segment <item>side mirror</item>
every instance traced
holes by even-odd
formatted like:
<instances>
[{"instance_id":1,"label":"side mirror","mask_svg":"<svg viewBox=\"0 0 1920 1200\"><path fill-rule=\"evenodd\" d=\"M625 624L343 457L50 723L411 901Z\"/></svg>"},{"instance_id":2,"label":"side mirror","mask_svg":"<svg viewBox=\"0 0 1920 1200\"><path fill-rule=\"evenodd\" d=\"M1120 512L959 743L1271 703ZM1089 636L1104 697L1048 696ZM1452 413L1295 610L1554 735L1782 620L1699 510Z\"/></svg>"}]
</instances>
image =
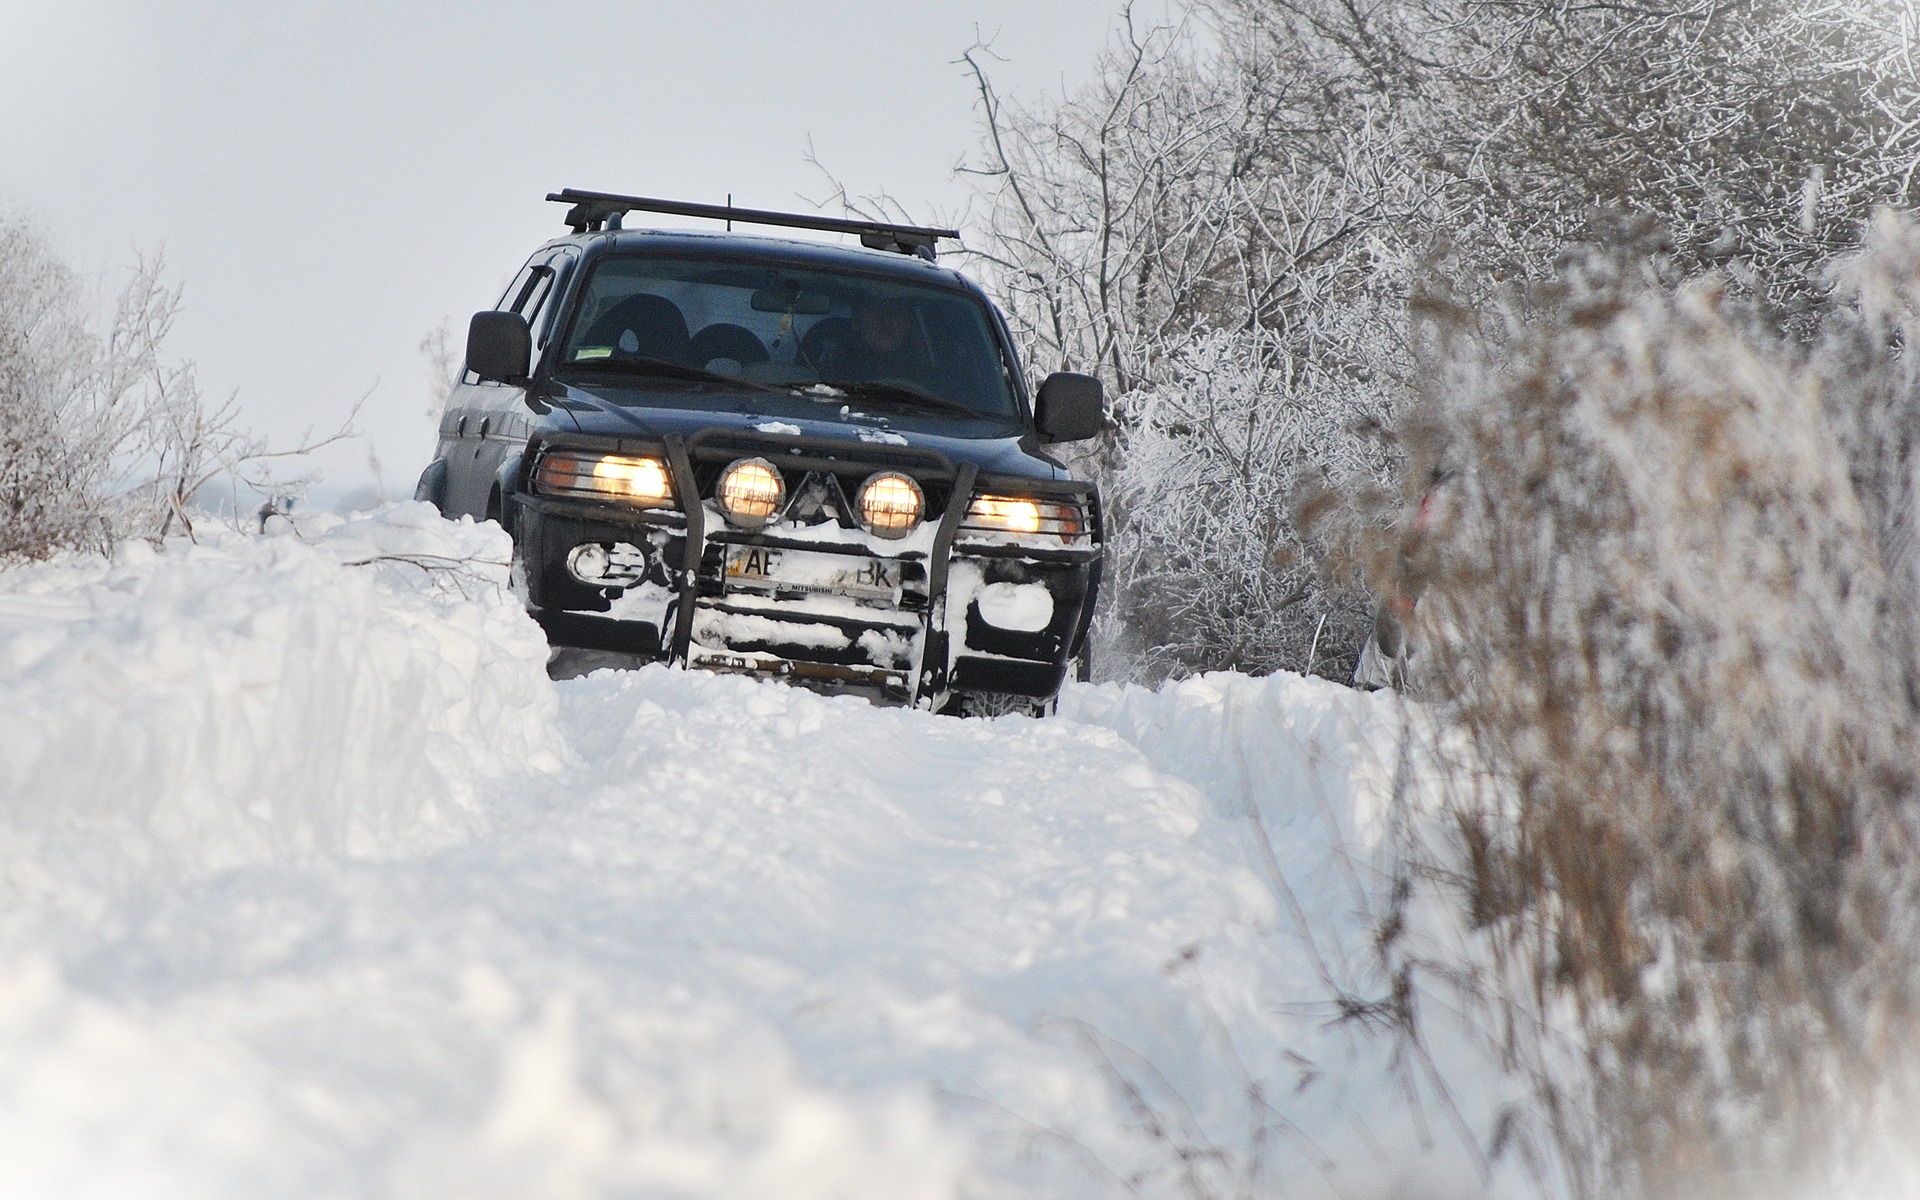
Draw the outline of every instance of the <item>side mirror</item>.
<instances>
[{"instance_id":1,"label":"side mirror","mask_svg":"<svg viewBox=\"0 0 1920 1200\"><path fill-rule=\"evenodd\" d=\"M1051 443L1083 440L1097 435L1103 427L1105 417L1103 387L1099 380L1091 376L1068 372L1056 372L1045 379L1038 390L1035 419L1042 440Z\"/></svg>"},{"instance_id":2,"label":"side mirror","mask_svg":"<svg viewBox=\"0 0 1920 1200\"><path fill-rule=\"evenodd\" d=\"M483 311L474 314L471 320L467 345L466 366L484 381L516 384L525 382L531 351L531 333L526 319L516 312Z\"/></svg>"}]
</instances>

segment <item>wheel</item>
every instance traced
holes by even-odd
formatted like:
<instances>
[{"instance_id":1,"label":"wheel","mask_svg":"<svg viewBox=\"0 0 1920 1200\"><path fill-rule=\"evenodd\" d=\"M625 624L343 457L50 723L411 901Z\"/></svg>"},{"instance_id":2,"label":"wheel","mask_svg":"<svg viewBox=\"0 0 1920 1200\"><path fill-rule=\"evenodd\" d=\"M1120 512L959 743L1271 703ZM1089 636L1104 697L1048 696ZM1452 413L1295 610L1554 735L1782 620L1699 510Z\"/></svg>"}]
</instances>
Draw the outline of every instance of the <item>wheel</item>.
<instances>
[{"instance_id":1,"label":"wheel","mask_svg":"<svg viewBox=\"0 0 1920 1200\"><path fill-rule=\"evenodd\" d=\"M963 717L990 718L1007 715L1021 715L1037 718L1053 715L1057 708L1057 696L1038 698L1019 694L995 692L955 692L939 711L945 714Z\"/></svg>"},{"instance_id":2,"label":"wheel","mask_svg":"<svg viewBox=\"0 0 1920 1200\"><path fill-rule=\"evenodd\" d=\"M1090 635L1084 638L1078 651L1073 657L1069 664L1067 680L1071 682L1090 683L1093 679L1093 662L1092 639Z\"/></svg>"}]
</instances>

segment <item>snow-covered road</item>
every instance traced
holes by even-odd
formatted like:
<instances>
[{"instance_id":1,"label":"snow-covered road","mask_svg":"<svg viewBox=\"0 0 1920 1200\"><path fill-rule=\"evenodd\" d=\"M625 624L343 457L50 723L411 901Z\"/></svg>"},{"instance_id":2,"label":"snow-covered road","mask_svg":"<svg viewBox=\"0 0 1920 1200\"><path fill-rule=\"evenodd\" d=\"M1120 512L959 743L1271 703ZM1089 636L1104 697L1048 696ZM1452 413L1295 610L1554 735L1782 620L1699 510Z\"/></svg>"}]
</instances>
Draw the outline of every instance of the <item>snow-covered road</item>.
<instances>
[{"instance_id":1,"label":"snow-covered road","mask_svg":"<svg viewBox=\"0 0 1920 1200\"><path fill-rule=\"evenodd\" d=\"M1390 703L1315 680L1210 676L1161 692L1077 687L1054 720L957 721L750 681L652 668L549 682L539 632L500 587L504 537L403 504L366 520L309 520L297 536L213 539L0 572L0 1193L22 1197L1014 1196L1379 1194L1404 1173L1478 1183L1432 1098L1409 1107L1382 1041L1333 1018L1325 976L1365 983L1373 890L1365 870L1383 826L1397 716Z\"/></svg>"}]
</instances>

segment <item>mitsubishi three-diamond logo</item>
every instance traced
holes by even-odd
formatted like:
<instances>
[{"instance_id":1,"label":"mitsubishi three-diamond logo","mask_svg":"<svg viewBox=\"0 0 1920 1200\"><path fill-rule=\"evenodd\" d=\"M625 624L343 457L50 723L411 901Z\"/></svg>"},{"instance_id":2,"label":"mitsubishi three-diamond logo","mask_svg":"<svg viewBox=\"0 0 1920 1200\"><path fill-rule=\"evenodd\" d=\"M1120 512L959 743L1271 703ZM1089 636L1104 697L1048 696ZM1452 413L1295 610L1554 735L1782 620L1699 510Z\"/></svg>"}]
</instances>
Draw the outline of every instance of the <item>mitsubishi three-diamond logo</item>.
<instances>
[{"instance_id":1,"label":"mitsubishi three-diamond logo","mask_svg":"<svg viewBox=\"0 0 1920 1200\"><path fill-rule=\"evenodd\" d=\"M798 490L786 513L787 518L799 524L814 525L833 519L842 525L851 527L853 511L836 477L830 474L813 472L808 474Z\"/></svg>"}]
</instances>

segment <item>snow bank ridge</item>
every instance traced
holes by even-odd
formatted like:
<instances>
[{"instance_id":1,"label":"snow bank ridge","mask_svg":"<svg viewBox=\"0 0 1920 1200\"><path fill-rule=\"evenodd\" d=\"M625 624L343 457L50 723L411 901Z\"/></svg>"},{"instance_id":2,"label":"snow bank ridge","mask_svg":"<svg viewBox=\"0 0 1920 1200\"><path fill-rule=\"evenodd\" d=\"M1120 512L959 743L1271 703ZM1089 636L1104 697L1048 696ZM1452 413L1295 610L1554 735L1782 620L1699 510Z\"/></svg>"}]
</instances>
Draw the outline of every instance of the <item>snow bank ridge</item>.
<instances>
[{"instance_id":1,"label":"snow bank ridge","mask_svg":"<svg viewBox=\"0 0 1920 1200\"><path fill-rule=\"evenodd\" d=\"M481 819L474 781L558 765L543 638L504 586L509 544L497 527L447 524L426 504L404 504L370 518L314 517L274 539L217 535L196 545L125 544L111 561L80 557L58 566L0 577L0 687L13 701L0 756L0 809L11 832L74 828L73 821L120 831L119 844L136 860L160 853L206 871L311 851L363 854L402 852L469 834Z\"/></svg>"}]
</instances>

